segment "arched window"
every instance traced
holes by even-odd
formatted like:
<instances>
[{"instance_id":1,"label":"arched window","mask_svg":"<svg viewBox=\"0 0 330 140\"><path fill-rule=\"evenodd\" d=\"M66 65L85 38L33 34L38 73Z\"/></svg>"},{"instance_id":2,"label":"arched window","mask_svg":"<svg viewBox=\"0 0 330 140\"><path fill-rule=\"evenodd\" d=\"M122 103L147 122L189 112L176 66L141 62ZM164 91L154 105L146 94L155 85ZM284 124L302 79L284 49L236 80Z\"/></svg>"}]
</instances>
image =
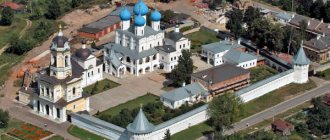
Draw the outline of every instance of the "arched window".
<instances>
[{"instance_id":1,"label":"arched window","mask_svg":"<svg viewBox=\"0 0 330 140\"><path fill-rule=\"evenodd\" d=\"M155 54L153 57L153 60L156 60L157 56Z\"/></svg>"},{"instance_id":2,"label":"arched window","mask_svg":"<svg viewBox=\"0 0 330 140\"><path fill-rule=\"evenodd\" d=\"M130 63L131 62L130 57L127 57L126 60L126 62Z\"/></svg>"},{"instance_id":3,"label":"arched window","mask_svg":"<svg viewBox=\"0 0 330 140\"><path fill-rule=\"evenodd\" d=\"M76 93L76 89L75 86L72 90L73 95L77 94Z\"/></svg>"},{"instance_id":4,"label":"arched window","mask_svg":"<svg viewBox=\"0 0 330 140\"><path fill-rule=\"evenodd\" d=\"M69 66L69 57L67 56L65 56L65 67Z\"/></svg>"},{"instance_id":5,"label":"arched window","mask_svg":"<svg viewBox=\"0 0 330 140\"><path fill-rule=\"evenodd\" d=\"M47 86L46 91L46 96L49 96L49 88Z\"/></svg>"},{"instance_id":6,"label":"arched window","mask_svg":"<svg viewBox=\"0 0 330 140\"><path fill-rule=\"evenodd\" d=\"M148 57L146 57L146 62L149 62L150 60L150 58Z\"/></svg>"}]
</instances>

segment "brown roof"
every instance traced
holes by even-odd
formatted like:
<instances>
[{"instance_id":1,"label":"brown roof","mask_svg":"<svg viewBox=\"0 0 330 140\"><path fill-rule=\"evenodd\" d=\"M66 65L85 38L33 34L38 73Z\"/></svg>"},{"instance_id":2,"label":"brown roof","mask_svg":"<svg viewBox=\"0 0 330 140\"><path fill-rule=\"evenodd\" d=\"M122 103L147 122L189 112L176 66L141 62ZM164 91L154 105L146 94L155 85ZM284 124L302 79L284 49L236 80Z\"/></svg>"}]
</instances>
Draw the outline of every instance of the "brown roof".
<instances>
[{"instance_id":1,"label":"brown roof","mask_svg":"<svg viewBox=\"0 0 330 140\"><path fill-rule=\"evenodd\" d=\"M292 124L285 121L281 119L279 119L274 122L272 124L275 129L281 131L285 131L287 129L292 129L293 127L293 125Z\"/></svg>"},{"instance_id":2,"label":"brown roof","mask_svg":"<svg viewBox=\"0 0 330 140\"><path fill-rule=\"evenodd\" d=\"M24 5L13 2L5 2L0 5L3 7L8 7L14 10L19 10L25 7L24 6Z\"/></svg>"},{"instance_id":3,"label":"brown roof","mask_svg":"<svg viewBox=\"0 0 330 140\"><path fill-rule=\"evenodd\" d=\"M327 105L330 106L330 93L326 94L323 98L323 102Z\"/></svg>"},{"instance_id":4,"label":"brown roof","mask_svg":"<svg viewBox=\"0 0 330 140\"><path fill-rule=\"evenodd\" d=\"M325 37L322 36L314 38L308 41L304 42L304 46L306 47L320 51L322 50L326 50L330 48L330 36L326 35L328 36L323 36Z\"/></svg>"},{"instance_id":5,"label":"brown roof","mask_svg":"<svg viewBox=\"0 0 330 140\"><path fill-rule=\"evenodd\" d=\"M212 83L217 83L234 78L242 75L249 74L251 73L247 70L240 67L238 67L232 64L228 64L226 63L221 65L220 65L195 73L192 74L193 77L200 79L206 82L212 81Z\"/></svg>"},{"instance_id":6,"label":"brown roof","mask_svg":"<svg viewBox=\"0 0 330 140\"><path fill-rule=\"evenodd\" d=\"M293 25L298 27L300 26L300 22L304 20L308 23L310 24L307 26L307 30L311 31L312 32L328 35L330 35L330 27L328 23L325 23L322 21L315 19L300 15L296 14L295 15L294 17L293 17L289 23Z\"/></svg>"}]
</instances>

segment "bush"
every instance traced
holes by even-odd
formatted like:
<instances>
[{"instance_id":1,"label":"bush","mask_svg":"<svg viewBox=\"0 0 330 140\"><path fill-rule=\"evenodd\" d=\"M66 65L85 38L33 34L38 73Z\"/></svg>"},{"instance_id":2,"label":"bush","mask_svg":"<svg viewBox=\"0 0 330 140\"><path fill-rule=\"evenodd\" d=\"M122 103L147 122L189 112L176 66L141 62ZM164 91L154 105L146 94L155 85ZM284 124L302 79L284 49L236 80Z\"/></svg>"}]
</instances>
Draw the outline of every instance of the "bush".
<instances>
[{"instance_id":1,"label":"bush","mask_svg":"<svg viewBox=\"0 0 330 140\"><path fill-rule=\"evenodd\" d=\"M5 50L7 51L5 52L14 54L18 55L21 55L29 51L33 48L33 44L31 40L27 40L19 39L16 37L15 38L17 39L11 39L10 43L10 47Z\"/></svg>"},{"instance_id":2,"label":"bush","mask_svg":"<svg viewBox=\"0 0 330 140\"><path fill-rule=\"evenodd\" d=\"M9 117L9 113L8 112L1 109L0 110L0 128L5 128L9 125L8 124L10 118Z\"/></svg>"},{"instance_id":3,"label":"bush","mask_svg":"<svg viewBox=\"0 0 330 140\"><path fill-rule=\"evenodd\" d=\"M14 17L14 13L13 10L8 7L6 7L2 10L1 15L1 24L4 25L11 25Z\"/></svg>"}]
</instances>

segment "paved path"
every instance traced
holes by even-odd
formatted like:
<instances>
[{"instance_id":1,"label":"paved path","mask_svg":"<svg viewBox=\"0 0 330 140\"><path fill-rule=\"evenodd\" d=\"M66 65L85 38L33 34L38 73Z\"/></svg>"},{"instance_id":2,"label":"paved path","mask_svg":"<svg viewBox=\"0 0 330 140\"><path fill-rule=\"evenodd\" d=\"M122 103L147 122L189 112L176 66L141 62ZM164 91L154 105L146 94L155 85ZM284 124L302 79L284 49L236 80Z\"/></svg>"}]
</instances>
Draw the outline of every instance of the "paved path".
<instances>
[{"instance_id":1,"label":"paved path","mask_svg":"<svg viewBox=\"0 0 330 140\"><path fill-rule=\"evenodd\" d=\"M238 123L234 124L234 125L233 129L226 131L225 134L231 134L233 133L247 128L247 124L249 124L249 126L253 126L254 125L270 118L272 118L273 115L277 115L282 113L299 105L304 103L305 102L310 100L313 98L323 95L326 93L328 93L330 90L330 82L326 81L328 82L324 82L321 86L296 97L281 103L273 107L267 109L259 113L244 119Z\"/></svg>"},{"instance_id":2,"label":"paved path","mask_svg":"<svg viewBox=\"0 0 330 140\"><path fill-rule=\"evenodd\" d=\"M112 76L107 75L109 74L104 74L105 77L111 80L121 84L120 86L114 88L101 93L95 95L90 98L91 114L93 114L97 112L98 111L103 111L109 108L120 104L136 98L140 96L144 95L148 92L159 96L161 94L165 92L166 91L161 90L163 81L161 81L157 82L149 79L150 77L159 75L160 74L156 72L152 72L138 77L132 75L128 75L128 76L122 79L119 79Z\"/></svg>"}]
</instances>

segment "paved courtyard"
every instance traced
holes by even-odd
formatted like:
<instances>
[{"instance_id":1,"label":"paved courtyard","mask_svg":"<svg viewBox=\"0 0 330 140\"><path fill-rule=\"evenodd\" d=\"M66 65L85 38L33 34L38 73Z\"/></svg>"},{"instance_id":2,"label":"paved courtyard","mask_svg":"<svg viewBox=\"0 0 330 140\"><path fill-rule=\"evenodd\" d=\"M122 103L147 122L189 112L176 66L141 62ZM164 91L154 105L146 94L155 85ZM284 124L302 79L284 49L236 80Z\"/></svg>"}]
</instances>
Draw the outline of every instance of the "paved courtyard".
<instances>
[{"instance_id":1,"label":"paved courtyard","mask_svg":"<svg viewBox=\"0 0 330 140\"><path fill-rule=\"evenodd\" d=\"M161 90L163 82L162 80L154 80L156 79L160 79L160 74L156 72L152 72L138 77L128 74L124 76L127 76L121 79L117 78L104 73L104 77L121 84L122 85L95 95L90 98L91 115L92 114L94 114L98 111L103 111L107 109L136 98L140 96L144 95L148 92L159 96L161 94L165 92L166 91Z\"/></svg>"},{"instance_id":2,"label":"paved courtyard","mask_svg":"<svg viewBox=\"0 0 330 140\"><path fill-rule=\"evenodd\" d=\"M192 57L194 65L195 67L196 65L197 69L193 71L195 72L207 69L212 67L212 65L211 64L207 64L206 62L201 59L201 57L194 55Z\"/></svg>"}]
</instances>

